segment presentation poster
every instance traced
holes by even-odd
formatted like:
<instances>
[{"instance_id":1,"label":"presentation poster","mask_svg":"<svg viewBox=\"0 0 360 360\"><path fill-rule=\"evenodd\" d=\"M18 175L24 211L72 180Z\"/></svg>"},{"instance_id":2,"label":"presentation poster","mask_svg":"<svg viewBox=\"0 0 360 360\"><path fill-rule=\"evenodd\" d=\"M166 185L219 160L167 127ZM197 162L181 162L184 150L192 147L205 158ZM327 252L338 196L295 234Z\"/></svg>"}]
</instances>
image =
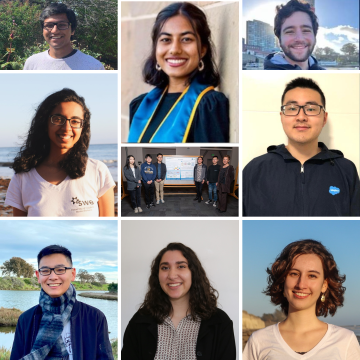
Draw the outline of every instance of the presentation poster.
<instances>
[{"instance_id":1,"label":"presentation poster","mask_svg":"<svg viewBox=\"0 0 360 360\"><path fill-rule=\"evenodd\" d=\"M195 164L197 163L197 157L187 157L175 156L177 157L164 156L165 163L167 168L167 172L165 182L167 184L192 184L194 180L193 173Z\"/></svg>"}]
</instances>

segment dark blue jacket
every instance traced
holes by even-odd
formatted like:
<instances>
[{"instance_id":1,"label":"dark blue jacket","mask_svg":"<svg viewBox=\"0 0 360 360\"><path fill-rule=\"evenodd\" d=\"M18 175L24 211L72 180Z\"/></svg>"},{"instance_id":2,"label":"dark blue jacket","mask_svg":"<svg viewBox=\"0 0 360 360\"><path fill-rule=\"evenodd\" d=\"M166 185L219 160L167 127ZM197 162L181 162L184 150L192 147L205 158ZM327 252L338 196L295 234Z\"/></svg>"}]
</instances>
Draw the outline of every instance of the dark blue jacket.
<instances>
[{"instance_id":1,"label":"dark blue jacket","mask_svg":"<svg viewBox=\"0 0 360 360\"><path fill-rule=\"evenodd\" d=\"M143 182L147 183L146 182L151 180L154 181L156 177L156 169L155 165L151 163L150 166L146 161L142 164L141 165L141 174Z\"/></svg>"},{"instance_id":2,"label":"dark blue jacket","mask_svg":"<svg viewBox=\"0 0 360 360\"><path fill-rule=\"evenodd\" d=\"M299 65L294 65L290 64L284 59L276 53L272 53L268 55L267 55L264 61L264 70L302 70ZM310 56L309 59L309 63L310 65L308 70L326 70L326 69L318 65L318 61L312 56Z\"/></svg>"},{"instance_id":3,"label":"dark blue jacket","mask_svg":"<svg viewBox=\"0 0 360 360\"><path fill-rule=\"evenodd\" d=\"M89 305L76 301L73 308L70 321L71 327L71 333L73 356L74 360L114 360L112 353L111 345L109 339L107 322L103 313L99 310ZM10 360L18 360L30 353L38 332L40 323L42 316L42 310L40 305L36 305L25 312L20 316L17 325Z\"/></svg>"},{"instance_id":4,"label":"dark blue jacket","mask_svg":"<svg viewBox=\"0 0 360 360\"><path fill-rule=\"evenodd\" d=\"M343 154L337 150L328 150L324 143L318 142L321 152L305 162L302 168L300 162L290 154L284 145L268 147L268 153L254 159L243 169L243 216L360 216L360 188L359 177L355 165L350 161L344 158Z\"/></svg>"},{"instance_id":5,"label":"dark blue jacket","mask_svg":"<svg viewBox=\"0 0 360 360\"><path fill-rule=\"evenodd\" d=\"M159 179L164 180L166 176L167 168L166 169L166 164L162 163L161 164L161 172L159 175L158 170L158 164L159 166L158 162L157 162L153 164L156 168L156 179Z\"/></svg>"}]
</instances>

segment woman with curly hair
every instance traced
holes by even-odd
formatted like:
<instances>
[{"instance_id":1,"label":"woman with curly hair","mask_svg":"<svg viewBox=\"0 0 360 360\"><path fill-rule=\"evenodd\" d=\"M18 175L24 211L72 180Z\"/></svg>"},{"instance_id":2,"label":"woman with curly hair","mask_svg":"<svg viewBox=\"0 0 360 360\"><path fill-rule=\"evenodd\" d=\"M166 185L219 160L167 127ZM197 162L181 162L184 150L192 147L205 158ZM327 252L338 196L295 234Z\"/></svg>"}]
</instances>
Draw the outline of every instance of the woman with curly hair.
<instances>
[{"instance_id":1,"label":"woman with curly hair","mask_svg":"<svg viewBox=\"0 0 360 360\"><path fill-rule=\"evenodd\" d=\"M77 95L75 91L66 88L48 96L38 107L31 123L26 140L14 160L12 167L15 172L8 189L6 197L6 204L12 206L14 216L86 216L90 217L107 216L114 216L114 195L113 188L115 184L106 165L100 161L88 158L87 152L90 140L90 112L85 103L85 99Z\"/></svg>"},{"instance_id":2,"label":"woman with curly hair","mask_svg":"<svg viewBox=\"0 0 360 360\"><path fill-rule=\"evenodd\" d=\"M205 13L195 5L187 2L176 2L169 5L159 12L152 29L152 50L143 67L143 78L146 83L155 86L153 90L134 99L130 105L130 129L128 142L148 143L222 142L229 142L229 103L225 95L213 89L220 84L220 76L214 60L214 47L212 43L210 30Z\"/></svg>"},{"instance_id":3,"label":"woman with curly hair","mask_svg":"<svg viewBox=\"0 0 360 360\"><path fill-rule=\"evenodd\" d=\"M355 335L352 331L318 320L319 315L325 317L329 314L333 317L338 308L343 306L345 289L342 285L345 280L345 276L340 274L333 256L320 242L313 240L301 240L288 244L276 259L271 268L267 268L268 278L268 285L264 293L271 297L272 304L279 305L286 316L285 320L277 324L255 332L250 337L243 354L243 359L250 360L284 360L294 359L325 360L353 360L360 359L360 347Z\"/></svg>"},{"instance_id":4,"label":"woman with curly hair","mask_svg":"<svg viewBox=\"0 0 360 360\"><path fill-rule=\"evenodd\" d=\"M192 249L180 243L171 243L161 250L152 263L147 292L144 301L137 312L130 321L126 329L123 340L122 359L127 360L158 360L162 359L185 360L207 359L212 360L235 360L236 356L235 342L232 322L225 312L217 308L218 293L211 285L198 258Z\"/></svg>"}]
</instances>

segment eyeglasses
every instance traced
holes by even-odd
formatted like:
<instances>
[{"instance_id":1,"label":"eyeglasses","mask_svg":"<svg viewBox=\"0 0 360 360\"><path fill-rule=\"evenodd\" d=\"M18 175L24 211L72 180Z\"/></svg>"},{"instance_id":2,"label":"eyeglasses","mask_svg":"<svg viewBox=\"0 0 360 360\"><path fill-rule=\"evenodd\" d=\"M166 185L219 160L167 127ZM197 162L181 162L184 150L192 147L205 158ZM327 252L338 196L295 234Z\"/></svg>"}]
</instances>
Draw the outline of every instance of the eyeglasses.
<instances>
[{"instance_id":1,"label":"eyeglasses","mask_svg":"<svg viewBox=\"0 0 360 360\"><path fill-rule=\"evenodd\" d=\"M68 121L69 121L70 126L73 128L82 128L83 126L83 119L74 118L68 119L64 116L55 114L55 115L50 116L51 123L55 125L61 126L65 124L67 120Z\"/></svg>"},{"instance_id":2,"label":"eyeglasses","mask_svg":"<svg viewBox=\"0 0 360 360\"><path fill-rule=\"evenodd\" d=\"M281 106L281 110L284 115L287 116L295 116L299 114L301 107L306 115L309 116L316 116L320 114L322 109L325 111L325 109L323 106L315 104L309 104L302 106L291 104L287 104L289 105L285 105Z\"/></svg>"},{"instance_id":3,"label":"eyeglasses","mask_svg":"<svg viewBox=\"0 0 360 360\"><path fill-rule=\"evenodd\" d=\"M57 267L55 268L42 268L38 270L41 275L46 276L50 275L53 270L56 275L61 275L65 274L67 269L74 269L71 267Z\"/></svg>"},{"instance_id":4,"label":"eyeglasses","mask_svg":"<svg viewBox=\"0 0 360 360\"><path fill-rule=\"evenodd\" d=\"M68 29L71 24L70 22L60 22L56 23L50 22L46 22L48 23L44 23L43 28L44 28L49 31L51 31L54 27L56 25L58 30L64 30Z\"/></svg>"}]
</instances>

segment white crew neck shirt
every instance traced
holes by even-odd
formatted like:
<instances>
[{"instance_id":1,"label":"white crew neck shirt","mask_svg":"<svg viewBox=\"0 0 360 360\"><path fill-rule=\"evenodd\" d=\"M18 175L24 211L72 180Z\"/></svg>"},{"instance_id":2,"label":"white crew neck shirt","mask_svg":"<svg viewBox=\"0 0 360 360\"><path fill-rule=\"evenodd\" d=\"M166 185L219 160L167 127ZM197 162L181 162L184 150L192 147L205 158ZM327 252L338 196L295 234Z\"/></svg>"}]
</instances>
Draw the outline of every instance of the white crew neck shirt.
<instances>
[{"instance_id":1,"label":"white crew neck shirt","mask_svg":"<svg viewBox=\"0 0 360 360\"><path fill-rule=\"evenodd\" d=\"M68 360L73 360L72 342L71 337L71 324L69 320L65 325L63 329L63 331L61 335L67 351L69 355L69 356Z\"/></svg>"},{"instance_id":2,"label":"white crew neck shirt","mask_svg":"<svg viewBox=\"0 0 360 360\"><path fill-rule=\"evenodd\" d=\"M360 360L360 346L354 333L347 329L330 324L328 324L328 329L325 335L315 347L304 355L301 355L292 350L282 337L277 324L254 332L250 337L243 353L243 360L332 360Z\"/></svg>"},{"instance_id":3,"label":"white crew neck shirt","mask_svg":"<svg viewBox=\"0 0 360 360\"><path fill-rule=\"evenodd\" d=\"M78 50L71 56L63 58L54 58L49 55L48 50L31 56L25 61L24 70L105 70L101 62L89 55L87 55Z\"/></svg>"},{"instance_id":4,"label":"white crew neck shirt","mask_svg":"<svg viewBox=\"0 0 360 360\"><path fill-rule=\"evenodd\" d=\"M99 217L98 199L103 195L111 188L116 185L106 165L100 161L89 158L84 176L77 179L72 179L67 176L60 184L56 185L50 183L42 178L34 168L27 172L16 174L12 178L7 191L5 203L22 211L27 212L27 216L56 217Z\"/></svg>"}]
</instances>

